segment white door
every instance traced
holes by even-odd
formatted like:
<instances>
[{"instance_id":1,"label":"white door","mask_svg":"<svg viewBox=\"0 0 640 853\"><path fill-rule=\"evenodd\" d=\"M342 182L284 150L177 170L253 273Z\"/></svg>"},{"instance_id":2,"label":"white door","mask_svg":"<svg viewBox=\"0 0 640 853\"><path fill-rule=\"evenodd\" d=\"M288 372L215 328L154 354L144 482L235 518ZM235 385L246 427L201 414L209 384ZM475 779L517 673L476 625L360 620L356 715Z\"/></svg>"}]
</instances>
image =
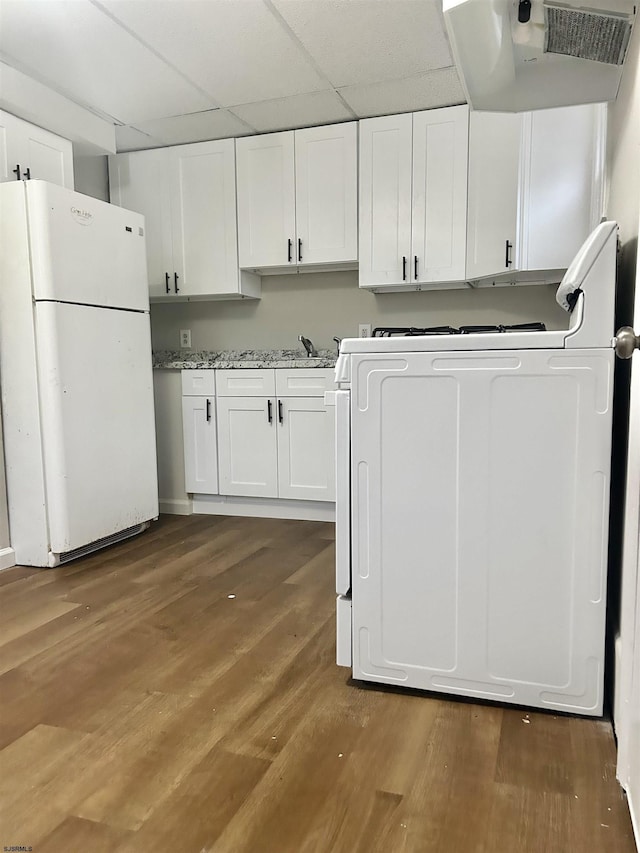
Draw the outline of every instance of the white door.
<instances>
[{"instance_id":1,"label":"white door","mask_svg":"<svg viewBox=\"0 0 640 853\"><path fill-rule=\"evenodd\" d=\"M175 294L175 285L169 188L167 154L166 150L158 149L117 155L109 157L109 175L111 202L125 208L143 214L145 218L145 237L147 257L147 269L150 297L167 297Z\"/></svg>"},{"instance_id":2,"label":"white door","mask_svg":"<svg viewBox=\"0 0 640 853\"><path fill-rule=\"evenodd\" d=\"M225 495L264 497L277 497L278 482L277 469L276 402L274 398L252 397L217 397L217 409L219 480L220 494Z\"/></svg>"},{"instance_id":3,"label":"white door","mask_svg":"<svg viewBox=\"0 0 640 853\"><path fill-rule=\"evenodd\" d=\"M292 265L296 264L294 131L236 139L239 264L241 268L254 269Z\"/></svg>"},{"instance_id":4,"label":"white door","mask_svg":"<svg viewBox=\"0 0 640 853\"><path fill-rule=\"evenodd\" d=\"M352 390L353 594L354 677L551 709L599 715L602 711L608 502L611 431L612 351L522 351L423 354L352 357L357 386ZM558 439L559 434L573 437L570 454Z\"/></svg>"},{"instance_id":5,"label":"white door","mask_svg":"<svg viewBox=\"0 0 640 853\"><path fill-rule=\"evenodd\" d=\"M410 284L411 223L412 151L412 113L364 120L359 122L360 144L359 187L359 286Z\"/></svg>"},{"instance_id":6,"label":"white door","mask_svg":"<svg viewBox=\"0 0 640 853\"><path fill-rule=\"evenodd\" d=\"M636 349L632 358L629 426L627 459L621 599L620 638L620 671L616 670L616 683L619 679L619 708L615 721L618 744L617 776L627 793L629 806L635 821L636 841L640 844L640 440L640 352ZM636 274L634 317L635 331L639 333L640 315L640 253Z\"/></svg>"},{"instance_id":7,"label":"white door","mask_svg":"<svg viewBox=\"0 0 640 853\"><path fill-rule=\"evenodd\" d=\"M286 397L277 399L278 419L278 497L283 498L329 501L335 501L335 426L333 409L325 406L323 398Z\"/></svg>"},{"instance_id":8,"label":"white door","mask_svg":"<svg viewBox=\"0 0 640 853\"><path fill-rule=\"evenodd\" d=\"M72 189L74 188L72 145L70 141L61 138L56 135L27 123L24 139L24 156L29 172L30 179L41 179Z\"/></svg>"},{"instance_id":9,"label":"white door","mask_svg":"<svg viewBox=\"0 0 640 853\"><path fill-rule=\"evenodd\" d=\"M61 554L158 516L158 502L149 314L50 302L36 304L35 311L40 401L51 552Z\"/></svg>"},{"instance_id":10,"label":"white door","mask_svg":"<svg viewBox=\"0 0 640 853\"><path fill-rule=\"evenodd\" d=\"M469 118L468 224L467 229L467 256L466 279L472 279L505 273L518 268L517 248L518 191L521 154L522 116L518 114L479 112L471 111Z\"/></svg>"},{"instance_id":11,"label":"white door","mask_svg":"<svg viewBox=\"0 0 640 853\"><path fill-rule=\"evenodd\" d=\"M300 265L357 261L357 121L329 126L309 128L295 131L296 219L297 230L296 259Z\"/></svg>"},{"instance_id":12,"label":"white door","mask_svg":"<svg viewBox=\"0 0 640 853\"><path fill-rule=\"evenodd\" d=\"M146 263L144 247L144 221L141 215L42 181L27 181L26 186L33 279L33 293L36 300L46 299L136 310L148 310L149 304L146 282Z\"/></svg>"},{"instance_id":13,"label":"white door","mask_svg":"<svg viewBox=\"0 0 640 853\"><path fill-rule=\"evenodd\" d=\"M182 295L232 294L238 292L239 286L237 247L235 168L235 149L233 139L169 148L169 169L171 177L171 202L174 262L178 291Z\"/></svg>"},{"instance_id":14,"label":"white door","mask_svg":"<svg viewBox=\"0 0 640 853\"><path fill-rule=\"evenodd\" d=\"M426 282L461 281L465 279L466 249L468 130L469 110L467 105L413 113L413 168L411 282Z\"/></svg>"},{"instance_id":15,"label":"white door","mask_svg":"<svg viewBox=\"0 0 640 853\"><path fill-rule=\"evenodd\" d=\"M522 176L522 217L519 260L521 269L562 269L567 268L590 233L601 220L606 130L606 104L585 104L576 106L539 110L524 114L523 133L525 166Z\"/></svg>"},{"instance_id":16,"label":"white door","mask_svg":"<svg viewBox=\"0 0 640 853\"><path fill-rule=\"evenodd\" d=\"M4 111L0 111L0 181L13 180L18 179L17 169L20 168L20 179L41 179L72 189L74 188L72 145L70 141L20 119Z\"/></svg>"},{"instance_id":17,"label":"white door","mask_svg":"<svg viewBox=\"0 0 640 853\"><path fill-rule=\"evenodd\" d=\"M215 410L215 397L182 396L182 407L185 475L185 488L187 492L203 494L218 494L218 471Z\"/></svg>"}]
</instances>

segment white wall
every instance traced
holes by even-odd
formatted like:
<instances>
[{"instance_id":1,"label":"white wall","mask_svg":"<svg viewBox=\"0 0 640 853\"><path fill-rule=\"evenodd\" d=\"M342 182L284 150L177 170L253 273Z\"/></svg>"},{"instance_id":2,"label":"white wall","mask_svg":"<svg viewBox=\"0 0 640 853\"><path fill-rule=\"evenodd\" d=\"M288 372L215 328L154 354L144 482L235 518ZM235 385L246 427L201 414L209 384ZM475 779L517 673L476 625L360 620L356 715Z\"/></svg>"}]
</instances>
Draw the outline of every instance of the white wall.
<instances>
[{"instance_id":1,"label":"white wall","mask_svg":"<svg viewBox=\"0 0 640 853\"><path fill-rule=\"evenodd\" d=\"M302 346L297 341L299 333L309 337L317 348L334 348L333 337L357 337L359 323L378 325L424 326L490 323L512 323L542 320L551 328L561 328L567 325L567 315L554 303L555 287L545 285L387 294L375 294L359 289L357 272L332 272L295 275L268 276L262 278L262 299L224 302L160 303L151 306L153 349L178 349L180 329L192 329L192 349L245 349L294 348Z\"/></svg>"},{"instance_id":2,"label":"white wall","mask_svg":"<svg viewBox=\"0 0 640 853\"><path fill-rule=\"evenodd\" d=\"M104 156L90 156L78 154L74 148L73 164L74 168L74 187L77 191L101 200L109 201L108 164L108 158Z\"/></svg>"}]
</instances>

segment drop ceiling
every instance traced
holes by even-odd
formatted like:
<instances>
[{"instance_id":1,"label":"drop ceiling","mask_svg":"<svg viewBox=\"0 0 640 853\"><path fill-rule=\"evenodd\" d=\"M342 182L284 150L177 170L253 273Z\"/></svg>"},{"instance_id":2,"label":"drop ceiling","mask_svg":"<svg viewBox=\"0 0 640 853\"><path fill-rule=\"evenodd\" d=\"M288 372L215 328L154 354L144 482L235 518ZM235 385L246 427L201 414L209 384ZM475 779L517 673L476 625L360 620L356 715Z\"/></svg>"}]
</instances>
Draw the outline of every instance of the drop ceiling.
<instances>
[{"instance_id":1,"label":"drop ceiling","mask_svg":"<svg viewBox=\"0 0 640 853\"><path fill-rule=\"evenodd\" d=\"M0 0L0 60L116 125L117 147L122 151L331 123L366 117L463 103L465 99L452 59L442 17L441 0Z\"/></svg>"}]
</instances>

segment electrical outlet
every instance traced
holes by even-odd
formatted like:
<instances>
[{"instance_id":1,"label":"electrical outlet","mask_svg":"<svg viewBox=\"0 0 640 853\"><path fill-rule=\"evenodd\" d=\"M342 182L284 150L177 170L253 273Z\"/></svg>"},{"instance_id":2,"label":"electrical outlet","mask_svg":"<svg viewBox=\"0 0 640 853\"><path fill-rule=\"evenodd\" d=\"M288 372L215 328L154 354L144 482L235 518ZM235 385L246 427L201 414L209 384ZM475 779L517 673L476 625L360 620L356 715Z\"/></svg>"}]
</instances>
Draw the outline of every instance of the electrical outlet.
<instances>
[{"instance_id":1,"label":"electrical outlet","mask_svg":"<svg viewBox=\"0 0 640 853\"><path fill-rule=\"evenodd\" d=\"M372 327L371 323L361 323L358 327L358 337L363 338L371 337L372 333Z\"/></svg>"},{"instance_id":2,"label":"electrical outlet","mask_svg":"<svg viewBox=\"0 0 640 853\"><path fill-rule=\"evenodd\" d=\"M180 348L191 348L191 329L180 330Z\"/></svg>"}]
</instances>

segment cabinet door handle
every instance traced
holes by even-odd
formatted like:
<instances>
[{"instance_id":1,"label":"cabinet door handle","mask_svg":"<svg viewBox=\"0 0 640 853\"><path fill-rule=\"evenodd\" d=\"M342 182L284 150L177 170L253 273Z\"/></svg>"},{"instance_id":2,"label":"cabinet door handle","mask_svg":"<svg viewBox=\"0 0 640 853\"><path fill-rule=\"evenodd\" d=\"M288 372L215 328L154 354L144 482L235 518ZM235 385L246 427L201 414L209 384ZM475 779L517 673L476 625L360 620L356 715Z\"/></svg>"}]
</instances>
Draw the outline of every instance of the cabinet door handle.
<instances>
[{"instance_id":1,"label":"cabinet door handle","mask_svg":"<svg viewBox=\"0 0 640 853\"><path fill-rule=\"evenodd\" d=\"M28 180L30 180L31 176L30 175L30 167L27 167L24 174L25 174L25 178Z\"/></svg>"},{"instance_id":2,"label":"cabinet door handle","mask_svg":"<svg viewBox=\"0 0 640 853\"><path fill-rule=\"evenodd\" d=\"M207 398L206 405L206 418L207 422L211 422L211 400Z\"/></svg>"},{"instance_id":3,"label":"cabinet door handle","mask_svg":"<svg viewBox=\"0 0 640 853\"><path fill-rule=\"evenodd\" d=\"M272 401L269 399L267 402L267 407L268 421L271 425L272 421Z\"/></svg>"},{"instance_id":4,"label":"cabinet door handle","mask_svg":"<svg viewBox=\"0 0 640 853\"><path fill-rule=\"evenodd\" d=\"M15 174L16 174L17 178L15 179L20 180L21 180L21 169L19 164L17 164L16 168L11 171Z\"/></svg>"},{"instance_id":5,"label":"cabinet door handle","mask_svg":"<svg viewBox=\"0 0 640 853\"><path fill-rule=\"evenodd\" d=\"M512 263L510 255L510 250L512 249L512 245L507 238L505 242L505 267L509 267Z\"/></svg>"},{"instance_id":6,"label":"cabinet door handle","mask_svg":"<svg viewBox=\"0 0 640 853\"><path fill-rule=\"evenodd\" d=\"M407 260L406 256L403 256L402 261L402 280L404 281L406 280L406 276Z\"/></svg>"},{"instance_id":7,"label":"cabinet door handle","mask_svg":"<svg viewBox=\"0 0 640 853\"><path fill-rule=\"evenodd\" d=\"M414 257L414 277L416 281L418 278L418 257L416 254Z\"/></svg>"},{"instance_id":8,"label":"cabinet door handle","mask_svg":"<svg viewBox=\"0 0 640 853\"><path fill-rule=\"evenodd\" d=\"M298 242L298 261L301 262L302 260L302 241L299 237Z\"/></svg>"},{"instance_id":9,"label":"cabinet door handle","mask_svg":"<svg viewBox=\"0 0 640 853\"><path fill-rule=\"evenodd\" d=\"M292 262L292 240L288 238L288 263Z\"/></svg>"},{"instance_id":10,"label":"cabinet door handle","mask_svg":"<svg viewBox=\"0 0 640 853\"><path fill-rule=\"evenodd\" d=\"M283 422L283 409L281 400L278 400L278 419L280 424L284 423Z\"/></svg>"},{"instance_id":11,"label":"cabinet door handle","mask_svg":"<svg viewBox=\"0 0 640 853\"><path fill-rule=\"evenodd\" d=\"M179 291L178 282L178 275L175 271L174 274L174 288L176 295Z\"/></svg>"},{"instance_id":12,"label":"cabinet door handle","mask_svg":"<svg viewBox=\"0 0 640 853\"><path fill-rule=\"evenodd\" d=\"M170 293L170 289L169 280L170 277L168 272L165 272L165 283L166 293L168 294Z\"/></svg>"}]
</instances>

